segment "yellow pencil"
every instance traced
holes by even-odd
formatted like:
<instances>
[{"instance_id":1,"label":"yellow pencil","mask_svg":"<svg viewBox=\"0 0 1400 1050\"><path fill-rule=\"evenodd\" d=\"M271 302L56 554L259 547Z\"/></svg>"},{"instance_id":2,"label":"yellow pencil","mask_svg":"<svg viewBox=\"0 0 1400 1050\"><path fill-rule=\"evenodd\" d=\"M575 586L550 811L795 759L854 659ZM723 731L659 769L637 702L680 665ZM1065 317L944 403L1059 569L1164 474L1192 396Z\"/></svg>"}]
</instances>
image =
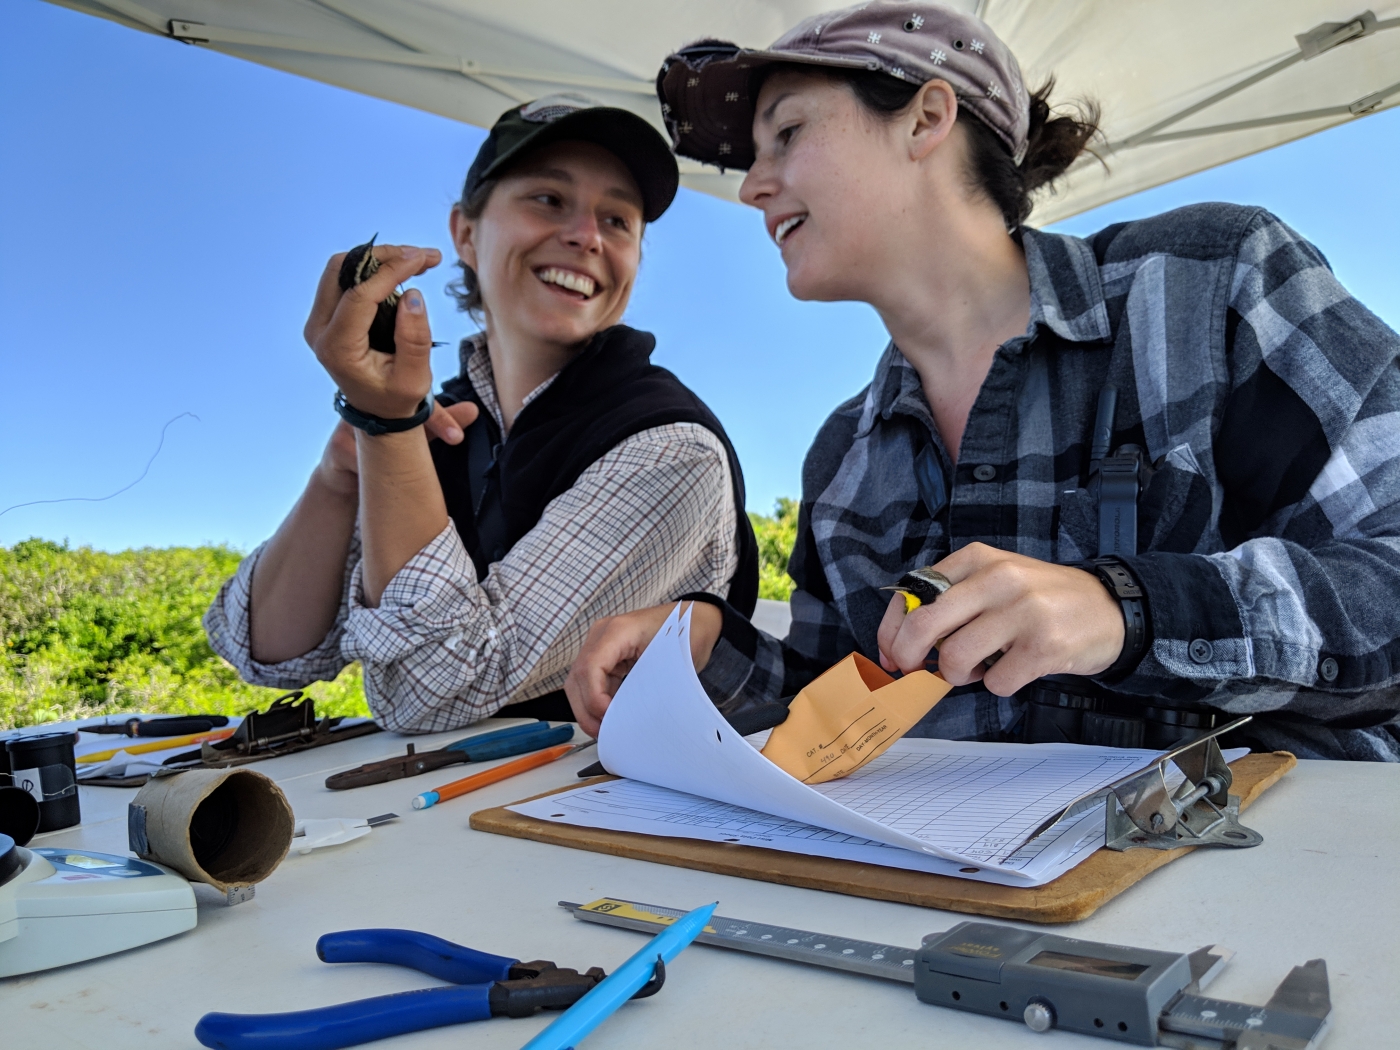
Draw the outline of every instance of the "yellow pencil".
<instances>
[{"instance_id":1,"label":"yellow pencil","mask_svg":"<svg viewBox=\"0 0 1400 1050\"><path fill-rule=\"evenodd\" d=\"M224 739L232 735L236 731L236 727L177 737L164 738L145 743L93 753L76 758L78 764L101 762L109 760L122 751L132 754L144 753L187 746L193 744Z\"/></svg>"}]
</instances>

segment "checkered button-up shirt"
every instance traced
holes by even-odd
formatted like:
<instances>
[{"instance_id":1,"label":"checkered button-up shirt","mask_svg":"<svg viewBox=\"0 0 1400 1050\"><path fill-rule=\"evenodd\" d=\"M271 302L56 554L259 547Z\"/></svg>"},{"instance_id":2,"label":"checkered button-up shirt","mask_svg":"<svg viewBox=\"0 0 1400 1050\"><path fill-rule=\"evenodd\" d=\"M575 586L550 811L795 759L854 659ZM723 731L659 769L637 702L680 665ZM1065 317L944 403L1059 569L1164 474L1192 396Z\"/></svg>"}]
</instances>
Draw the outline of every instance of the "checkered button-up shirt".
<instances>
[{"instance_id":1,"label":"checkered button-up shirt","mask_svg":"<svg viewBox=\"0 0 1400 1050\"><path fill-rule=\"evenodd\" d=\"M250 554L220 592L203 620L212 646L251 683L289 689L333 678L352 660L362 661L366 696L375 718L389 729L430 733L476 722L506 705L561 689L569 667L595 619L651 606L695 590L724 593L737 567L736 510L726 452L719 438L703 426L685 423L652 428L620 442L581 474L573 486L547 506L540 520L478 584L473 563L452 522L393 577L376 608L364 604L358 529L347 558L341 605L334 625L321 644L302 656L272 666L254 661L250 649L250 584L262 547ZM488 355L477 345L464 364L484 406L502 424ZM545 390L547 382L525 399L527 404Z\"/></svg>"},{"instance_id":2,"label":"checkered button-up shirt","mask_svg":"<svg viewBox=\"0 0 1400 1050\"><path fill-rule=\"evenodd\" d=\"M1087 485L1088 450L1098 394L1109 383L1120 391L1112 444L1137 443L1156 468L1139 502L1138 551L1128 562L1145 589L1152 632L1151 649L1115 693L1255 714L1255 742L1316 757L1400 760L1400 357L1400 338L1346 292L1316 249L1266 211L1226 205L1203 205L1108 229L1088 240L1024 230L1032 303L1029 330L999 348L968 421L956 467L942 445L916 373L894 346L886 349L870 387L832 413L805 460L798 540L791 562L793 624L786 643L767 637L727 610L723 635L701 680L726 712L791 694L849 651L877 654L876 632L889 596L876 589L975 540L1045 561L1074 564L1097 554L1097 504ZM996 739L1016 726L1023 704L972 685L949 695L914 731L921 736ZM930 508L915 478L931 465L944 482L945 504Z\"/></svg>"}]
</instances>

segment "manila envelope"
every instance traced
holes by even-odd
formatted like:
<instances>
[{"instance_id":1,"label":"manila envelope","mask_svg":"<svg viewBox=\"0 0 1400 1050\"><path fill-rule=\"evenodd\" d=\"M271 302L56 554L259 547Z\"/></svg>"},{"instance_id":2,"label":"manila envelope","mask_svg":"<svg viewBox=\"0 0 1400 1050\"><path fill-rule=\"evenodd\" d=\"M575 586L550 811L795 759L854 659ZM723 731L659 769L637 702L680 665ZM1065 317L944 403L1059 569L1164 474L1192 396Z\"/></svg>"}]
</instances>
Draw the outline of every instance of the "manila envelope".
<instances>
[{"instance_id":1,"label":"manila envelope","mask_svg":"<svg viewBox=\"0 0 1400 1050\"><path fill-rule=\"evenodd\" d=\"M941 677L921 669L895 679L860 654L852 653L800 691L790 705L788 718L774 729L761 753L798 780L814 785L847 776L885 751L927 713L953 687Z\"/></svg>"}]
</instances>

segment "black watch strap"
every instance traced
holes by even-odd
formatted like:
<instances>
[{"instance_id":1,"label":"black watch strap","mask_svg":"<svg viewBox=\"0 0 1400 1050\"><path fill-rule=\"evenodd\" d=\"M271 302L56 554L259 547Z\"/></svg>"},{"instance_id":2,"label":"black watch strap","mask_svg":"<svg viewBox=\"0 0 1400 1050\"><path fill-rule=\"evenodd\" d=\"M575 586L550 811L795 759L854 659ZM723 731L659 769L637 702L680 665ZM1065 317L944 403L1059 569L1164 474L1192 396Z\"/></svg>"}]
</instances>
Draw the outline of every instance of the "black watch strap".
<instances>
[{"instance_id":1,"label":"black watch strap","mask_svg":"<svg viewBox=\"0 0 1400 1050\"><path fill-rule=\"evenodd\" d=\"M1084 569L1095 574L1119 603L1124 619L1125 634L1123 648L1114 663L1097 677L1111 679L1123 677L1134 668L1146 651L1148 643L1148 627L1144 593L1138 580L1122 559L1114 556L1104 556L1082 564Z\"/></svg>"},{"instance_id":2,"label":"black watch strap","mask_svg":"<svg viewBox=\"0 0 1400 1050\"><path fill-rule=\"evenodd\" d=\"M335 410L348 424L372 436L408 431L424 424L431 416L436 406L432 395L426 396L413 416L396 419L386 419L360 411L349 404L342 392L337 391L334 400Z\"/></svg>"}]
</instances>

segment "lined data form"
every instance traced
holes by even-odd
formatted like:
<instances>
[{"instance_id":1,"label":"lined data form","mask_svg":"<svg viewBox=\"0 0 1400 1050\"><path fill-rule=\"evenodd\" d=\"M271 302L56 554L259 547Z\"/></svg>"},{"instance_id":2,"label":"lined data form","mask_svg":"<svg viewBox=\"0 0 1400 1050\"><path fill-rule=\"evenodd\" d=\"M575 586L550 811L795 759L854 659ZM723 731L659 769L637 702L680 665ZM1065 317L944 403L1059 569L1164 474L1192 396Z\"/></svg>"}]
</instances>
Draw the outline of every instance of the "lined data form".
<instances>
[{"instance_id":1,"label":"lined data form","mask_svg":"<svg viewBox=\"0 0 1400 1050\"><path fill-rule=\"evenodd\" d=\"M743 843L1021 885L1035 885L1062 874L1103 842L1103 809L1094 806L1031 842L1032 833L1073 802L1151 764L1157 752L1066 744L1021 745L905 738L849 777L817 785L800 783L758 752L763 739L740 737L708 699L693 670L686 619L673 614L620 686L603 722L597 748L604 767L629 781L587 786L508 808L541 819L625 831Z\"/></svg>"},{"instance_id":2,"label":"lined data form","mask_svg":"<svg viewBox=\"0 0 1400 1050\"><path fill-rule=\"evenodd\" d=\"M1156 755L1151 751L1059 745L993 744L904 738L854 776L814 787L823 795L887 827L966 858L993 864L1022 845L1044 820L1088 792L1098 790L1148 765Z\"/></svg>"}]
</instances>

